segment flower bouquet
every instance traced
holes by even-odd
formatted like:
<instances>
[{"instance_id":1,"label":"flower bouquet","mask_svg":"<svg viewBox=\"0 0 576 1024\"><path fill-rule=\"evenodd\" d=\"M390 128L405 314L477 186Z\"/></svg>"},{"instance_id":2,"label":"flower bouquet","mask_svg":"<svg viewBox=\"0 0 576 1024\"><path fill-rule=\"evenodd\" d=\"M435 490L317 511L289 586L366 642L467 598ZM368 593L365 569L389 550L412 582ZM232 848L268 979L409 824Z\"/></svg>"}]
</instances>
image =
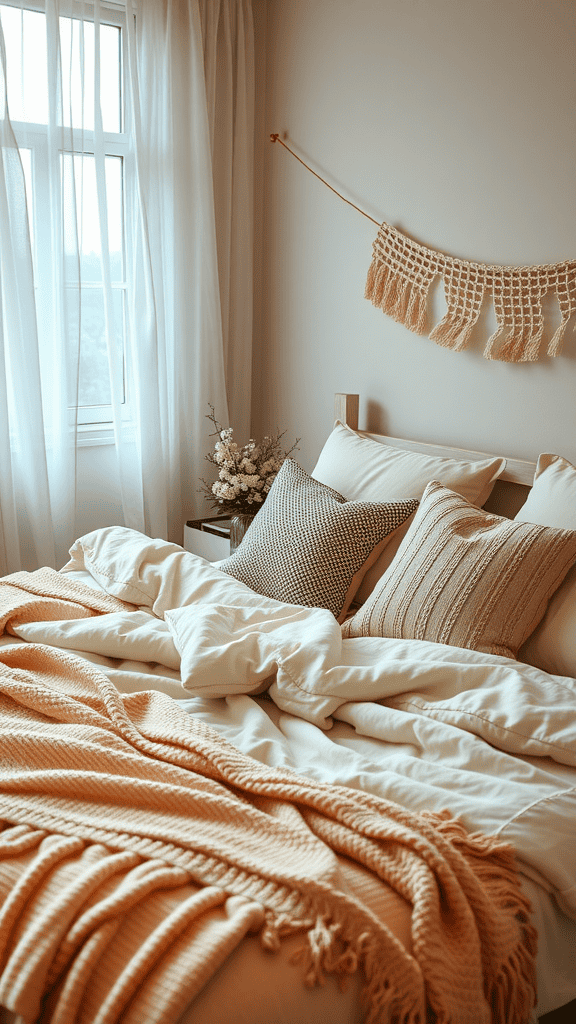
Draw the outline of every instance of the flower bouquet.
<instances>
[{"instance_id":1,"label":"flower bouquet","mask_svg":"<svg viewBox=\"0 0 576 1024\"><path fill-rule=\"evenodd\" d=\"M213 436L217 436L214 452L205 456L206 460L218 468L218 479L212 484L203 479L201 490L214 509L232 517L240 515L254 516L263 503L285 458L297 449L300 437L287 452L280 445L285 431L271 437L267 436L258 444L252 438L241 447L233 439L232 427L224 428L216 418L214 408L211 404L208 417L215 429Z\"/></svg>"}]
</instances>

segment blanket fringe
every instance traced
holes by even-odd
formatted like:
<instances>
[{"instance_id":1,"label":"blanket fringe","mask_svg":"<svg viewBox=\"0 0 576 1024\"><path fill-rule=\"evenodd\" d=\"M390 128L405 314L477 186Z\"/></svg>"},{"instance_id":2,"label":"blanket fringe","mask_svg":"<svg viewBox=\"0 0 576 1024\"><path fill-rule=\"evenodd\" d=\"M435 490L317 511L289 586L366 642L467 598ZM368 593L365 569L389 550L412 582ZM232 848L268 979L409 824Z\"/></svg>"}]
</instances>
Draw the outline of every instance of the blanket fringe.
<instances>
[{"instance_id":1,"label":"blanket fringe","mask_svg":"<svg viewBox=\"0 0 576 1024\"><path fill-rule=\"evenodd\" d=\"M313 927L314 923L313 918L295 918L287 914L277 913L267 908L264 912L264 923L260 932L260 941L263 948L269 952L277 952L280 948L282 939L286 937L303 931L307 931Z\"/></svg>"},{"instance_id":2,"label":"blanket fringe","mask_svg":"<svg viewBox=\"0 0 576 1024\"><path fill-rule=\"evenodd\" d=\"M325 916L319 915L307 933L307 943L294 952L290 959L292 963L304 962L305 974L305 982L308 987L325 984L324 973L336 975L340 990L345 991L350 976L357 971L363 946L368 934L363 932L355 942L341 942L342 925L332 922L331 924Z\"/></svg>"},{"instance_id":3,"label":"blanket fringe","mask_svg":"<svg viewBox=\"0 0 576 1024\"><path fill-rule=\"evenodd\" d=\"M340 990L345 991L350 978L359 968L363 968L366 982L362 990L362 1000L367 1014L364 1024L379 1024L384 1021L396 1024L424 1024L418 994L414 996L411 1005L404 1003L401 1008L389 973L383 970L381 952L373 938L368 932L363 932L353 941L344 940L342 924L331 922L325 915L319 915L307 933L307 942L290 956L290 963L303 963L305 984L309 987L325 985L325 974L334 975Z\"/></svg>"},{"instance_id":4,"label":"blanket fringe","mask_svg":"<svg viewBox=\"0 0 576 1024\"><path fill-rule=\"evenodd\" d=\"M497 974L489 975L490 950L485 951L483 957L485 968L485 993L494 1024L512 1024L529 1019L537 1001L537 993L535 959L537 950L537 932L531 921L531 904L517 884L516 860L513 847L499 838L481 833L467 833L462 824L445 810L434 823L434 827L458 849L464 852L468 861L473 861L473 874L481 885L488 885L498 905L509 913L512 909L522 941L510 942L507 957Z\"/></svg>"}]
</instances>

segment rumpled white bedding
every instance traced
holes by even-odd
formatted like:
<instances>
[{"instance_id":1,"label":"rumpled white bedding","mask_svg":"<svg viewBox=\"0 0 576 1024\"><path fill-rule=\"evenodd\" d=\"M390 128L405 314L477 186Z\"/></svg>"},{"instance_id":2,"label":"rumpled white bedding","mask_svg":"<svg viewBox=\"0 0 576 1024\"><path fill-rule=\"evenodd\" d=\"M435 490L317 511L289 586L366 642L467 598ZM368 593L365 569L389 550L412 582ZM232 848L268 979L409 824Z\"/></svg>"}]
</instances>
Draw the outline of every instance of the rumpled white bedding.
<instances>
[{"instance_id":1,"label":"rumpled white bedding","mask_svg":"<svg viewBox=\"0 0 576 1024\"><path fill-rule=\"evenodd\" d=\"M449 810L470 829L499 835L514 844L541 932L550 938L540 957L555 957L555 970L540 962L538 1013L545 1013L576 995L576 902L576 680L550 675L512 660L426 642L369 638L343 640L339 626L329 611L282 604L260 596L205 561L174 545L116 526L91 533L77 541L64 570L136 606L135 610L77 621L25 623L16 631L22 640L69 648L98 663L122 691L156 688L185 701L186 708L220 730L242 750L269 764L282 764L321 780L362 788L415 809ZM541 892L549 892L560 912Z\"/></svg>"}]
</instances>

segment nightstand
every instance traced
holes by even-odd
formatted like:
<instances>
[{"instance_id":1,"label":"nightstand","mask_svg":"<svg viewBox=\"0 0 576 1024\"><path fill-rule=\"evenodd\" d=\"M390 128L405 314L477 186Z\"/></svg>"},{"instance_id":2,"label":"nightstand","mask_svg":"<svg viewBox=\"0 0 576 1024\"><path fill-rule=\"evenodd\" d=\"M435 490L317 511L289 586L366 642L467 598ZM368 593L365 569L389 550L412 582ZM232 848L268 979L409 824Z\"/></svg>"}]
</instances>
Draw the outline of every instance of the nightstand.
<instances>
[{"instance_id":1,"label":"nightstand","mask_svg":"<svg viewBox=\"0 0 576 1024\"><path fill-rule=\"evenodd\" d=\"M221 516L199 520L188 521L184 528L184 540L183 545L184 549L209 561L217 561L229 557L230 553L229 527L230 520Z\"/></svg>"}]
</instances>

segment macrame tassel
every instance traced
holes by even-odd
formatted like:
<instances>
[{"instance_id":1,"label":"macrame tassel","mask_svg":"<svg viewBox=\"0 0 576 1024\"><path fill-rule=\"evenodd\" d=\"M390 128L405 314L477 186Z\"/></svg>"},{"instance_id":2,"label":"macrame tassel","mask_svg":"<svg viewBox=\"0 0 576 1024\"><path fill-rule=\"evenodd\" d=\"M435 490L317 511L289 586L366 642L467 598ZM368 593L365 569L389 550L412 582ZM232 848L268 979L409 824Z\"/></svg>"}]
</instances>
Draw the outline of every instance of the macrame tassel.
<instances>
[{"instance_id":1,"label":"macrame tassel","mask_svg":"<svg viewBox=\"0 0 576 1024\"><path fill-rule=\"evenodd\" d=\"M413 283L411 290L406 312L405 326L414 333L422 334L426 332L427 326L427 289L423 290Z\"/></svg>"},{"instance_id":2,"label":"macrame tassel","mask_svg":"<svg viewBox=\"0 0 576 1024\"><path fill-rule=\"evenodd\" d=\"M387 269L384 280L384 286L382 289L379 307L388 315L392 316L395 305L398 288L398 279L396 273Z\"/></svg>"},{"instance_id":3,"label":"macrame tassel","mask_svg":"<svg viewBox=\"0 0 576 1024\"><path fill-rule=\"evenodd\" d=\"M368 272L364 296L389 316L415 333L424 333L426 329L427 290L407 277L376 258L372 262Z\"/></svg>"},{"instance_id":4,"label":"macrame tassel","mask_svg":"<svg viewBox=\"0 0 576 1024\"><path fill-rule=\"evenodd\" d=\"M388 283L382 301L382 309L395 320L401 322L402 297L405 292L406 284L406 280L400 274L389 274Z\"/></svg>"},{"instance_id":5,"label":"macrame tassel","mask_svg":"<svg viewBox=\"0 0 576 1024\"><path fill-rule=\"evenodd\" d=\"M559 355L561 351L564 337L569 318L563 316L562 320L556 331L550 341L547 350L547 355L554 357ZM573 330L576 332L576 323Z\"/></svg>"},{"instance_id":6,"label":"macrame tassel","mask_svg":"<svg viewBox=\"0 0 576 1024\"><path fill-rule=\"evenodd\" d=\"M439 345L455 351L459 351L465 348L469 343L474 326L474 322L466 321L460 315L447 313L443 318L433 329L430 333L429 337Z\"/></svg>"},{"instance_id":7,"label":"macrame tassel","mask_svg":"<svg viewBox=\"0 0 576 1024\"><path fill-rule=\"evenodd\" d=\"M383 264L375 260L371 265L366 286L365 297L371 300L376 307L382 308L383 297L389 285L389 280L391 273L390 268Z\"/></svg>"},{"instance_id":8,"label":"macrame tassel","mask_svg":"<svg viewBox=\"0 0 576 1024\"><path fill-rule=\"evenodd\" d=\"M543 322L535 332L530 324L526 324L523 329L507 328L506 324L500 323L497 329L488 340L484 352L485 359L507 362L533 362L538 360L540 352L540 346L543 335Z\"/></svg>"},{"instance_id":9,"label":"macrame tassel","mask_svg":"<svg viewBox=\"0 0 576 1024\"><path fill-rule=\"evenodd\" d=\"M509 331L502 346L497 351L495 344L505 332L505 327L501 327L492 335L487 344L484 354L486 358L496 360L508 362L518 362L537 361L539 357L540 344L543 336L543 323L536 332L530 329L517 332Z\"/></svg>"},{"instance_id":10,"label":"macrame tassel","mask_svg":"<svg viewBox=\"0 0 576 1024\"><path fill-rule=\"evenodd\" d=\"M500 325L494 333L490 337L488 340L484 350L484 357L491 360L499 358L496 354L496 350L501 338L504 336L505 330L504 326Z\"/></svg>"},{"instance_id":11,"label":"macrame tassel","mask_svg":"<svg viewBox=\"0 0 576 1024\"><path fill-rule=\"evenodd\" d=\"M376 281L380 270L383 266L374 258L371 263L368 271L364 295L365 298L371 300L376 305L378 305L374 298L376 290Z\"/></svg>"},{"instance_id":12,"label":"macrame tassel","mask_svg":"<svg viewBox=\"0 0 576 1024\"><path fill-rule=\"evenodd\" d=\"M395 278L395 291L392 311L392 315L396 322L404 323L408 302L409 281L404 277L400 276Z\"/></svg>"}]
</instances>

